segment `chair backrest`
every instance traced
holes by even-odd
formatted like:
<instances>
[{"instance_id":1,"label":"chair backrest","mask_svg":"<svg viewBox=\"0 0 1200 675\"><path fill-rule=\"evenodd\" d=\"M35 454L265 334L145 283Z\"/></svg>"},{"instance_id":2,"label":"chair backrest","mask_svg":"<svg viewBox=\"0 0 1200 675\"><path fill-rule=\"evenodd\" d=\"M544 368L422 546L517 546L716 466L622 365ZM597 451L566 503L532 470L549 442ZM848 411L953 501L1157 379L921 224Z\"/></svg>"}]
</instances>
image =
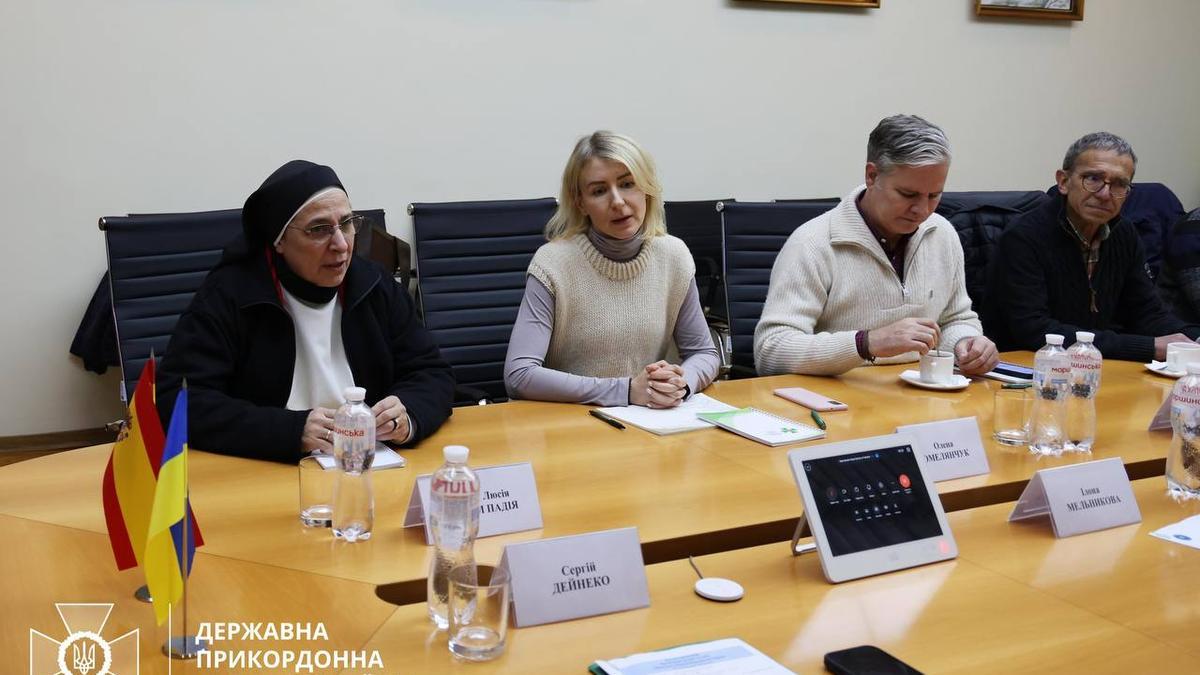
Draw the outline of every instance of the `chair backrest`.
<instances>
[{"instance_id":1,"label":"chair backrest","mask_svg":"<svg viewBox=\"0 0 1200 675\"><path fill-rule=\"evenodd\" d=\"M358 214L368 218L369 230L365 229L359 233L355 245L355 253L381 265L390 272L395 280L407 289L411 276L411 247L407 242L388 233L386 229L385 211L380 208L370 210L354 210Z\"/></svg>"},{"instance_id":2,"label":"chair backrest","mask_svg":"<svg viewBox=\"0 0 1200 675\"><path fill-rule=\"evenodd\" d=\"M476 202L414 203L408 207L413 219L418 294L425 325L439 346L443 358L449 362L459 386L479 390L492 400L506 398L503 371L508 343L524 291L526 271L533 254L544 241L543 229L558 205L554 198Z\"/></svg>"},{"instance_id":3,"label":"chair backrest","mask_svg":"<svg viewBox=\"0 0 1200 675\"><path fill-rule=\"evenodd\" d=\"M718 203L731 203L732 199L718 200L688 201L665 201L664 206L668 232L684 241L691 253L696 267L695 277L700 299L708 318L727 320L722 264L721 217L716 207Z\"/></svg>"},{"instance_id":4,"label":"chair backrest","mask_svg":"<svg viewBox=\"0 0 1200 675\"><path fill-rule=\"evenodd\" d=\"M1133 188L1123 205L1121 214L1123 218L1131 223L1137 231L1142 242L1145 255L1152 277L1157 278L1164 260L1172 229L1186 214L1184 207L1178 198L1168 186L1160 183L1133 183Z\"/></svg>"},{"instance_id":5,"label":"chair backrest","mask_svg":"<svg viewBox=\"0 0 1200 675\"><path fill-rule=\"evenodd\" d=\"M964 269L966 290L972 301L972 308L982 316L986 305L987 271L992 252L1002 232L1024 213L1034 208L1047 198L1045 194L1037 191L970 191L966 192L944 192L936 212L946 218L955 228L964 252Z\"/></svg>"},{"instance_id":6,"label":"chair backrest","mask_svg":"<svg viewBox=\"0 0 1200 675\"><path fill-rule=\"evenodd\" d=\"M126 401L152 351L159 357L163 355L178 319L211 269L219 261L223 247L241 231L241 209L194 213L146 214L101 218L98 225L105 233L112 304L123 383L122 399Z\"/></svg>"},{"instance_id":7,"label":"chair backrest","mask_svg":"<svg viewBox=\"0 0 1200 675\"><path fill-rule=\"evenodd\" d=\"M778 254L790 234L799 226L837 205L838 199L816 201L756 203L736 202L719 205L722 221L723 259L732 353L732 364L736 373L750 374L754 372L753 342L755 329L765 303L773 265Z\"/></svg>"}]
</instances>

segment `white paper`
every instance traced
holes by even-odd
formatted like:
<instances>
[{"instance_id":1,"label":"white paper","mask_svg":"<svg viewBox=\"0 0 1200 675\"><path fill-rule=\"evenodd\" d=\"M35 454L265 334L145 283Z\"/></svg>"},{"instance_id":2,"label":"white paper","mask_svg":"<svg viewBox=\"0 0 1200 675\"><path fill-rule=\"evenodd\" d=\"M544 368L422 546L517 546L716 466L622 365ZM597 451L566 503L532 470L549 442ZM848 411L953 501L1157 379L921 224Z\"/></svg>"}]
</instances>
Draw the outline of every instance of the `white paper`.
<instances>
[{"instance_id":1,"label":"white paper","mask_svg":"<svg viewBox=\"0 0 1200 675\"><path fill-rule=\"evenodd\" d=\"M375 456L371 466L372 470L380 470L405 467L407 463L405 459L394 450L381 443L376 443ZM336 468L336 459L333 455L319 454L314 456L323 469L328 470Z\"/></svg>"},{"instance_id":2,"label":"white paper","mask_svg":"<svg viewBox=\"0 0 1200 675\"><path fill-rule=\"evenodd\" d=\"M779 675L793 673L742 640L735 637L700 643L685 645L654 652L638 654L610 660L599 660L595 663L609 675Z\"/></svg>"},{"instance_id":3,"label":"white paper","mask_svg":"<svg viewBox=\"0 0 1200 675\"><path fill-rule=\"evenodd\" d=\"M935 482L989 473L990 469L983 446L976 417L968 417L941 421L898 426L897 433L910 433L915 436L925 462L925 468Z\"/></svg>"},{"instance_id":4,"label":"white paper","mask_svg":"<svg viewBox=\"0 0 1200 675\"><path fill-rule=\"evenodd\" d=\"M710 428L715 426L695 416L702 412L725 412L736 408L703 394L695 394L691 399L674 408L664 409L653 409L640 406L618 406L598 409L603 413L620 421L660 435Z\"/></svg>"},{"instance_id":5,"label":"white paper","mask_svg":"<svg viewBox=\"0 0 1200 675\"><path fill-rule=\"evenodd\" d=\"M1150 533L1154 537L1200 550L1200 514L1163 527Z\"/></svg>"},{"instance_id":6,"label":"white paper","mask_svg":"<svg viewBox=\"0 0 1200 675\"><path fill-rule=\"evenodd\" d=\"M1141 522L1140 509L1132 492L1127 473L1119 457L1040 470L1034 475L1009 517L1010 522L1038 515L1048 510L1056 537L1062 538L1134 523Z\"/></svg>"},{"instance_id":7,"label":"white paper","mask_svg":"<svg viewBox=\"0 0 1200 675\"><path fill-rule=\"evenodd\" d=\"M531 463L524 462L514 464L485 467L475 469L480 485L480 507L479 538L542 528L543 522L536 482ZM404 527L424 526L427 543L433 543L428 509L424 506L430 503L431 473L417 477L405 518Z\"/></svg>"},{"instance_id":8,"label":"white paper","mask_svg":"<svg viewBox=\"0 0 1200 675\"><path fill-rule=\"evenodd\" d=\"M505 549L499 565L508 569L511 582L514 625L525 627L649 606L649 592L637 529L629 527L578 535L510 544Z\"/></svg>"}]
</instances>

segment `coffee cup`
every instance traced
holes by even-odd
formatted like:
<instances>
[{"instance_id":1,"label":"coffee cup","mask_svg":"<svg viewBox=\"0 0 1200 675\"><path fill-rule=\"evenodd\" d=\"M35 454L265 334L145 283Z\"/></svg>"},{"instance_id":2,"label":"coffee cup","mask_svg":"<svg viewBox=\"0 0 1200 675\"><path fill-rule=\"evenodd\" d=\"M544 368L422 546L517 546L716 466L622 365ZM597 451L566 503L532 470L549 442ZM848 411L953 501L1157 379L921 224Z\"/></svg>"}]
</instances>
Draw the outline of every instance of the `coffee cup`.
<instances>
[{"instance_id":1,"label":"coffee cup","mask_svg":"<svg viewBox=\"0 0 1200 675\"><path fill-rule=\"evenodd\" d=\"M952 381L954 360L953 355L948 352L932 350L920 357L919 380L929 384L948 384Z\"/></svg>"},{"instance_id":2,"label":"coffee cup","mask_svg":"<svg viewBox=\"0 0 1200 675\"><path fill-rule=\"evenodd\" d=\"M1185 372L1188 363L1200 361L1200 344L1192 342L1176 342L1167 345L1166 357L1167 369L1176 372Z\"/></svg>"}]
</instances>

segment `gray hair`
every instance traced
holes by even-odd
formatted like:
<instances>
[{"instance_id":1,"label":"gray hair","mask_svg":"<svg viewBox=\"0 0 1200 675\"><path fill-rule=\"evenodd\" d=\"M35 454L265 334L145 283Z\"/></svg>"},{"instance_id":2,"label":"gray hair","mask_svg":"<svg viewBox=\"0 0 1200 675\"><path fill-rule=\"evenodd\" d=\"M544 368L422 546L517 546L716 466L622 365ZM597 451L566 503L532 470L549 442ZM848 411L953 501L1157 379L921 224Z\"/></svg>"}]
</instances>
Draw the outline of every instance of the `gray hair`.
<instances>
[{"instance_id":1,"label":"gray hair","mask_svg":"<svg viewBox=\"0 0 1200 675\"><path fill-rule=\"evenodd\" d=\"M888 117L880 121L868 138L867 161L876 165L881 173L886 173L896 165L911 166L927 166L951 162L951 153L947 137L940 127L918 116L901 114Z\"/></svg>"},{"instance_id":2,"label":"gray hair","mask_svg":"<svg viewBox=\"0 0 1200 675\"><path fill-rule=\"evenodd\" d=\"M1087 134L1074 142L1067 151L1064 157L1062 169L1067 172L1072 171L1076 162L1081 154L1089 150L1112 151L1120 155L1125 155L1131 158L1136 169L1137 157L1129 143L1124 139L1109 132L1101 131Z\"/></svg>"}]
</instances>

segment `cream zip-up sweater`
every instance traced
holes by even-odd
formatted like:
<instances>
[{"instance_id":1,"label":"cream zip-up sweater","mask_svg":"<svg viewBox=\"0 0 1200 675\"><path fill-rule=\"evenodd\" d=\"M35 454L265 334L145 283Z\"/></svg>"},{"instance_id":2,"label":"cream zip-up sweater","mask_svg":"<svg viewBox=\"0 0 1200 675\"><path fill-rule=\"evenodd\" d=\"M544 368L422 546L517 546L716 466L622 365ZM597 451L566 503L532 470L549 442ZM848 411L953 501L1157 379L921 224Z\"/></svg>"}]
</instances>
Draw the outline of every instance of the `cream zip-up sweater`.
<instances>
[{"instance_id":1,"label":"cream zip-up sweater","mask_svg":"<svg viewBox=\"0 0 1200 675\"><path fill-rule=\"evenodd\" d=\"M755 333L754 349L757 372L761 375L789 373L835 375L867 363L857 353L854 336L859 329L873 330L904 318L931 318L942 328L939 349L951 350L961 338L982 335L982 327L965 289L963 251L953 225L935 213L919 226L907 245L902 283L858 211L856 201L866 185L860 185L831 210L801 225L791 234L773 265L767 299ZM878 364L916 361L916 351L876 360Z\"/></svg>"}]
</instances>

